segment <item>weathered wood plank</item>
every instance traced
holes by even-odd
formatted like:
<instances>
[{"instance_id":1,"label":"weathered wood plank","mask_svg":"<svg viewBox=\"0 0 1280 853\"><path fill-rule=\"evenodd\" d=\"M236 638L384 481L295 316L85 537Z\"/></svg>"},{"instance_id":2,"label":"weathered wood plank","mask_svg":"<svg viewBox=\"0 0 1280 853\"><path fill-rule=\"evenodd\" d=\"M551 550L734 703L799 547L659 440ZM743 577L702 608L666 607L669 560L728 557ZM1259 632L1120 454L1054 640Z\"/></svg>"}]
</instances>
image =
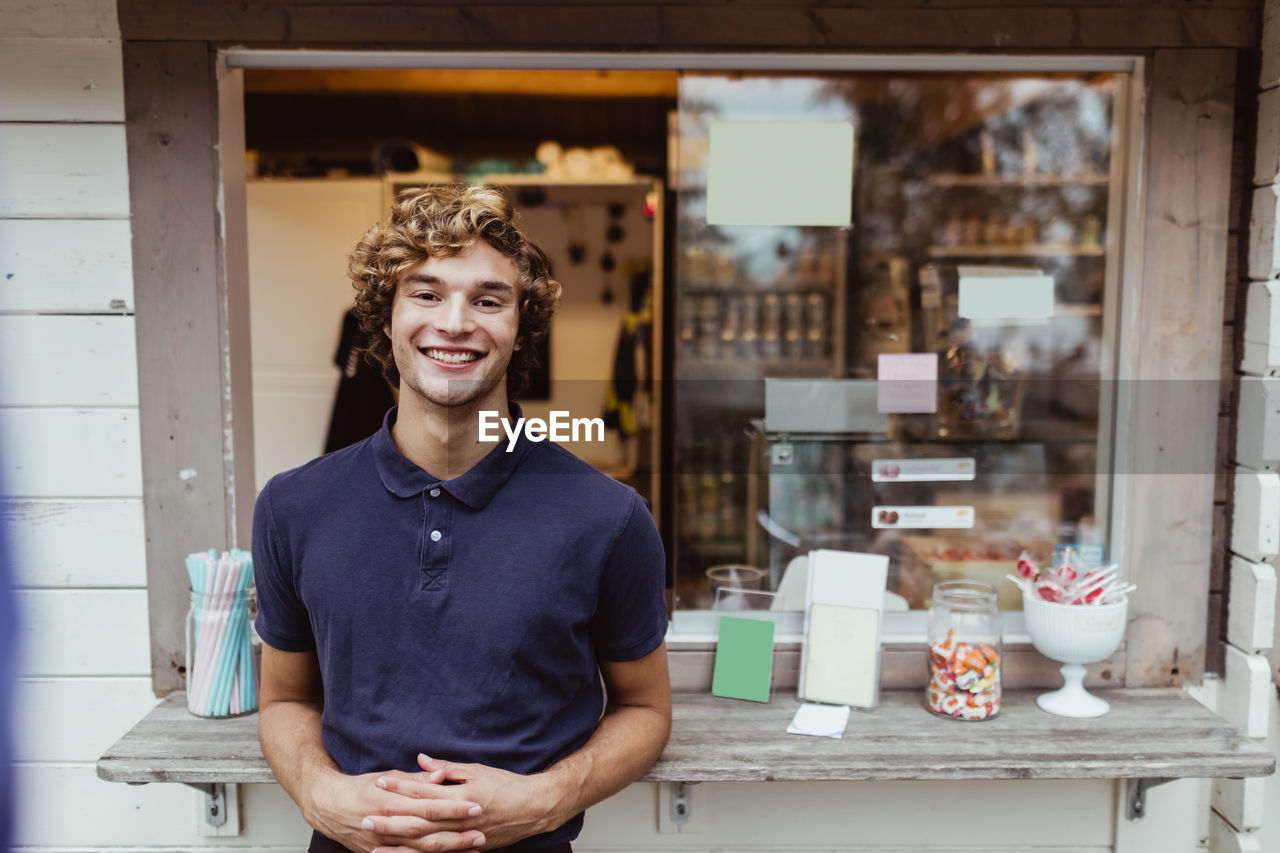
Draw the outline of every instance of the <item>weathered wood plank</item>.
<instances>
[{"instance_id":1,"label":"weathered wood plank","mask_svg":"<svg viewBox=\"0 0 1280 853\"><path fill-rule=\"evenodd\" d=\"M1252 196L1252 205L1249 224L1249 277L1254 280L1270 280L1280 275L1280 183L1256 188Z\"/></svg>"},{"instance_id":2,"label":"weathered wood plank","mask_svg":"<svg viewBox=\"0 0 1280 853\"><path fill-rule=\"evenodd\" d=\"M21 615L19 642L21 651L20 672L23 677L85 676L140 676L148 673L146 594L144 590L17 590L16 595Z\"/></svg>"},{"instance_id":3,"label":"weathered wood plank","mask_svg":"<svg viewBox=\"0 0 1280 853\"><path fill-rule=\"evenodd\" d=\"M1269 663L1264 655L1248 654L1228 643L1225 647L1225 660L1222 698L1220 706L1223 715L1246 738L1266 738L1268 729L1268 713L1273 694Z\"/></svg>"},{"instance_id":4,"label":"weathered wood plank","mask_svg":"<svg viewBox=\"0 0 1280 853\"><path fill-rule=\"evenodd\" d=\"M6 406L137 406L137 378L134 318L130 316L70 316L13 315L0 317L0 382ZM50 341L73 342L73 346L49 346Z\"/></svg>"},{"instance_id":5,"label":"weathered wood plank","mask_svg":"<svg viewBox=\"0 0 1280 853\"><path fill-rule=\"evenodd\" d=\"M1126 651L1127 686L1196 683L1202 675L1211 543L1223 299L1235 67L1235 56L1229 51L1157 51L1151 64L1143 273L1133 296L1136 312L1129 322L1147 333L1133 335L1121 359L1130 387L1121 404L1117 472L1130 474L1122 550L1128 561L1128 577L1145 592L1132 601Z\"/></svg>"},{"instance_id":6,"label":"weathered wood plank","mask_svg":"<svg viewBox=\"0 0 1280 853\"><path fill-rule=\"evenodd\" d=\"M0 121L70 121L123 122L124 114L120 46L118 42L51 39L0 39Z\"/></svg>"},{"instance_id":7,"label":"weathered wood plank","mask_svg":"<svg viewBox=\"0 0 1280 853\"><path fill-rule=\"evenodd\" d=\"M144 587L146 583L145 548L142 501L137 498L128 500L0 500L0 522L9 525L14 553L14 584L21 587L68 588L97 588Z\"/></svg>"},{"instance_id":8,"label":"weathered wood plank","mask_svg":"<svg viewBox=\"0 0 1280 853\"><path fill-rule=\"evenodd\" d=\"M1226 502L1231 492L1234 468L1231 462L1232 450L1234 446L1231 436L1234 425L1234 419L1227 415L1220 415L1217 419L1217 428L1213 477L1213 501L1215 505Z\"/></svg>"},{"instance_id":9,"label":"weathered wood plank","mask_svg":"<svg viewBox=\"0 0 1280 853\"><path fill-rule=\"evenodd\" d=\"M18 822L14 849L27 853L161 853L304 853L311 831L282 787L276 784L228 786L228 798L238 793L242 831L239 837L219 838L201 837L203 794L182 785L114 785L97 778L93 762L70 764L22 764L17 768ZM76 820L66 818L67 803L75 803Z\"/></svg>"},{"instance_id":10,"label":"weathered wood plank","mask_svg":"<svg viewBox=\"0 0 1280 853\"><path fill-rule=\"evenodd\" d=\"M1239 385L1238 424L1233 457L1238 463L1257 470L1280 470L1280 377L1247 377L1241 377Z\"/></svg>"},{"instance_id":11,"label":"weathered wood plank","mask_svg":"<svg viewBox=\"0 0 1280 853\"><path fill-rule=\"evenodd\" d=\"M1238 830L1230 825L1217 811L1210 813L1210 829L1208 849L1216 853L1263 853L1261 842L1257 834Z\"/></svg>"},{"instance_id":12,"label":"weathered wood plank","mask_svg":"<svg viewBox=\"0 0 1280 853\"><path fill-rule=\"evenodd\" d=\"M1250 283L1247 291L1241 363L1241 370L1254 375L1271 376L1280 375L1280 281Z\"/></svg>"},{"instance_id":13,"label":"weathered wood plank","mask_svg":"<svg viewBox=\"0 0 1280 853\"><path fill-rule=\"evenodd\" d=\"M1212 796L1212 808L1234 826L1242 830L1256 829L1261 827L1265 816L1265 798L1266 780L1259 778L1249 779L1217 779L1213 781Z\"/></svg>"},{"instance_id":14,"label":"weathered wood plank","mask_svg":"<svg viewBox=\"0 0 1280 853\"><path fill-rule=\"evenodd\" d=\"M1230 602L1226 635L1227 639L1242 651L1252 654L1271 648L1274 641L1276 618L1277 577L1275 567L1266 563L1255 563L1235 556L1231 561L1230 582Z\"/></svg>"},{"instance_id":15,"label":"weathered wood plank","mask_svg":"<svg viewBox=\"0 0 1280 853\"><path fill-rule=\"evenodd\" d=\"M217 125L213 61L206 44L126 43L124 51L126 109L129 133L129 171L133 203L133 261L138 327L148 331L137 339L141 438L149 450L142 464L148 537L147 553L155 685L160 692L178 686L186 582L175 569L194 545L223 549L234 545L233 492L233 466L226 440L229 412L224 411L224 343L220 324L226 313L217 250L219 232L215 139Z\"/></svg>"},{"instance_id":16,"label":"weathered wood plank","mask_svg":"<svg viewBox=\"0 0 1280 853\"><path fill-rule=\"evenodd\" d=\"M1225 618L1226 595L1220 591L1211 591L1208 596L1207 609L1208 618L1205 638L1206 650L1206 657L1205 668L1206 673L1214 673L1221 674L1224 669L1224 651L1223 626Z\"/></svg>"},{"instance_id":17,"label":"weathered wood plank","mask_svg":"<svg viewBox=\"0 0 1280 853\"><path fill-rule=\"evenodd\" d=\"M1259 87L1265 89L1280 86L1280 10L1274 2L1263 3L1262 13L1263 17L1261 29L1261 51L1262 57L1259 76Z\"/></svg>"},{"instance_id":18,"label":"weathered wood plank","mask_svg":"<svg viewBox=\"0 0 1280 853\"><path fill-rule=\"evenodd\" d=\"M1213 524L1210 581L1210 590L1220 592L1225 589L1225 569L1227 552L1228 511L1225 503L1221 504L1215 503L1213 511Z\"/></svg>"},{"instance_id":19,"label":"weathered wood plank","mask_svg":"<svg viewBox=\"0 0 1280 853\"><path fill-rule=\"evenodd\" d=\"M1280 86L1261 92L1258 97L1257 136L1253 174L1253 183L1257 185L1273 184L1280 180Z\"/></svg>"},{"instance_id":20,"label":"weathered wood plank","mask_svg":"<svg viewBox=\"0 0 1280 853\"><path fill-rule=\"evenodd\" d=\"M123 220L7 220L0 230L0 312L81 313L132 313L133 293L130 223ZM58 246L58 251L49 251L49 246Z\"/></svg>"},{"instance_id":21,"label":"weathered wood plank","mask_svg":"<svg viewBox=\"0 0 1280 853\"><path fill-rule=\"evenodd\" d=\"M117 39L120 34L114 3L104 3L99 0L59 0L55 4L44 0L13 0L5 4L4 23L6 37L15 38Z\"/></svg>"},{"instance_id":22,"label":"weathered wood plank","mask_svg":"<svg viewBox=\"0 0 1280 853\"><path fill-rule=\"evenodd\" d=\"M0 217L55 218L127 218L129 214L129 195L126 171L125 132L123 126L102 124L0 124Z\"/></svg>"},{"instance_id":23,"label":"weathered wood plank","mask_svg":"<svg viewBox=\"0 0 1280 853\"><path fill-rule=\"evenodd\" d=\"M43 408L15 409L0 408L0 435L5 436L5 447L11 450L0 467L0 479L4 479L9 496L20 498L140 497L142 493L141 462L137 411L133 409L77 409Z\"/></svg>"},{"instance_id":24,"label":"weathered wood plank","mask_svg":"<svg viewBox=\"0 0 1280 853\"><path fill-rule=\"evenodd\" d=\"M925 710L922 691L886 691L876 711L854 713L843 740L789 736L784 732L799 703L793 696L775 696L770 703L752 703L705 695L678 695L673 710L673 734L661 758L642 778L646 781L789 781L899 779L1068 779L1152 777L1195 778L1267 775L1275 768L1275 758L1264 746L1243 736L1177 688L1102 691L1112 704L1111 713L1099 719L1079 721L1046 715L1035 706L1033 692L1008 691L1000 714L983 725L982 737L963 736L956 721L940 718ZM273 778L257 743L255 716L229 720L199 720L185 711L185 695L173 693L99 759L98 774L109 781L268 781Z\"/></svg>"},{"instance_id":25,"label":"weathered wood plank","mask_svg":"<svg viewBox=\"0 0 1280 853\"><path fill-rule=\"evenodd\" d=\"M1231 551L1251 561L1258 562L1266 561L1273 562L1280 553L1280 475L1272 471L1255 471L1240 467L1234 474Z\"/></svg>"},{"instance_id":26,"label":"weathered wood plank","mask_svg":"<svg viewBox=\"0 0 1280 853\"><path fill-rule=\"evenodd\" d=\"M1235 384L1237 377L1235 371L1236 358L1235 354L1236 346L1236 331L1238 327L1233 323L1227 321L1224 325L1220 357L1220 367L1218 391L1218 409L1219 415L1230 415L1233 410L1233 399L1235 392ZM1227 291L1231 290L1232 285L1228 284Z\"/></svg>"},{"instance_id":27,"label":"weathered wood plank","mask_svg":"<svg viewBox=\"0 0 1280 853\"><path fill-rule=\"evenodd\" d=\"M14 758L18 761L69 762L92 763L125 731L152 710L157 703L147 676L130 677L72 678L32 678L19 681L16 688L14 710Z\"/></svg>"},{"instance_id":28,"label":"weathered wood plank","mask_svg":"<svg viewBox=\"0 0 1280 853\"><path fill-rule=\"evenodd\" d=\"M576 47L599 46L621 50L684 47L830 47L841 48L904 47L1093 48L1253 47L1259 21L1256 7L1137 4L1035 6L991 0L978 4L936 4L920 0L835 5L762 3L745 10L725 3L654 4L617 3L585 13L577 3L443 5L387 2L372 8L363 3L293 2L256 3L249 7L229 2L175 5L151 0L120 0L119 13L123 38L142 40L201 39L269 44L362 44L368 46Z\"/></svg>"}]
</instances>

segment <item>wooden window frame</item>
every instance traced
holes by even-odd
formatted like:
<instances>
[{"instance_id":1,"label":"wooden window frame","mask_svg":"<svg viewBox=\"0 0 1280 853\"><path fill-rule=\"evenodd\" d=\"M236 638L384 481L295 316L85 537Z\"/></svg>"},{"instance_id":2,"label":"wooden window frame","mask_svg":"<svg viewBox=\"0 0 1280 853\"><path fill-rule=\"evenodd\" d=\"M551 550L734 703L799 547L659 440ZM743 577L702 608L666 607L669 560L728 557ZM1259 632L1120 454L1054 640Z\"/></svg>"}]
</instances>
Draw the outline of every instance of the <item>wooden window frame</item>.
<instances>
[{"instance_id":1,"label":"wooden window frame","mask_svg":"<svg viewBox=\"0 0 1280 853\"><path fill-rule=\"evenodd\" d=\"M252 423L244 185L242 74L226 58L253 55L202 41L130 40L127 26L123 48L131 203L153 686L159 696L183 686L183 622L188 593L181 558L192 549L247 543L253 500ZM1115 457L1131 461L1133 471L1119 489L1112 538L1142 594L1133 597L1124 651L1099 669L1104 682L1131 687L1199 683L1203 673L1209 585L1217 408L1236 60L1234 49L1156 49L1132 56L1147 68L1143 109L1134 113L1132 202L1126 208L1122 326L1116 354L1120 380L1136 380L1117 403ZM673 682L687 690L709 683L710 647L693 641L673 651ZM795 56L801 66L905 68L940 57L916 54L872 58L830 54ZM955 66L1044 69L1089 63L1089 56L949 57ZM924 650L910 644L886 648L885 686L919 686ZM724 67L726 62L787 62L776 54L645 54L644 62L666 62L661 67ZM1006 665L1015 685L1039 685L1052 670L1024 647ZM557 56L585 62L592 54L486 54L497 62L549 62ZM458 60L459 54L395 53L420 66ZM780 685L785 685L796 649L783 647ZM122 25L135 4L121 0ZM622 54L598 54L615 68Z\"/></svg>"}]
</instances>

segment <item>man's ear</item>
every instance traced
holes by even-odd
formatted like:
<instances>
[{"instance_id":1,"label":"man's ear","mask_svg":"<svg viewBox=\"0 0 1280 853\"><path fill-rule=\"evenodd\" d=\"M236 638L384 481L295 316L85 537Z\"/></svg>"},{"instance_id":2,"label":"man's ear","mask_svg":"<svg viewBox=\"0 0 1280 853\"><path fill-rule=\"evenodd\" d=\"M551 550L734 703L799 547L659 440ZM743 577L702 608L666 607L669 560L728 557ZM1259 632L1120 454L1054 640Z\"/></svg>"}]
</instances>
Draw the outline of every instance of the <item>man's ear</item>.
<instances>
[{"instance_id":1,"label":"man's ear","mask_svg":"<svg viewBox=\"0 0 1280 853\"><path fill-rule=\"evenodd\" d=\"M522 348L523 344L523 338L518 337L513 347L513 351L518 351Z\"/></svg>"},{"instance_id":2,"label":"man's ear","mask_svg":"<svg viewBox=\"0 0 1280 853\"><path fill-rule=\"evenodd\" d=\"M382 330L385 336L389 338L391 337L390 330L390 322L384 324Z\"/></svg>"}]
</instances>

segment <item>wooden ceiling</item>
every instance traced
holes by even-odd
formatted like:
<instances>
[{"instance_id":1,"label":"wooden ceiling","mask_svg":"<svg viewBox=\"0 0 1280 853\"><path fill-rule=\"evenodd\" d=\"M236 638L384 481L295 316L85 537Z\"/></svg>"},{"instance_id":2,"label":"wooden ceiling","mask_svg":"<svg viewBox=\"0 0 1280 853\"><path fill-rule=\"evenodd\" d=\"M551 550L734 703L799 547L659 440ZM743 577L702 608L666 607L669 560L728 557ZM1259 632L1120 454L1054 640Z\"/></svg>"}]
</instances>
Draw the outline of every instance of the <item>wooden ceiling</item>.
<instances>
[{"instance_id":1,"label":"wooden ceiling","mask_svg":"<svg viewBox=\"0 0 1280 853\"><path fill-rule=\"evenodd\" d=\"M679 72L673 71L454 69L377 69L257 70L245 71L245 91L251 93L294 94L315 94L522 95L567 97L676 98Z\"/></svg>"}]
</instances>

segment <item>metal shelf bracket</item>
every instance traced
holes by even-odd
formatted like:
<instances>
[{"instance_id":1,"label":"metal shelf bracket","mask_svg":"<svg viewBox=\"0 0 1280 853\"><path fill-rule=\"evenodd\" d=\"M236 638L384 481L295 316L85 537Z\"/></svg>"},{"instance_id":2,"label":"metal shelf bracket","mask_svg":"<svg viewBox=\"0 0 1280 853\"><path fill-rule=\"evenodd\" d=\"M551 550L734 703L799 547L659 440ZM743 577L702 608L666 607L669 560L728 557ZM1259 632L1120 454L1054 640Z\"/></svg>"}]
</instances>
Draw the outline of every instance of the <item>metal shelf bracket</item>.
<instances>
[{"instance_id":1,"label":"metal shelf bracket","mask_svg":"<svg viewBox=\"0 0 1280 853\"><path fill-rule=\"evenodd\" d=\"M204 810L205 822L211 827L220 827L226 824L227 818L227 808L225 792L225 784L221 782L209 783L184 782L182 783L203 793L205 797Z\"/></svg>"},{"instance_id":2,"label":"metal shelf bracket","mask_svg":"<svg viewBox=\"0 0 1280 853\"><path fill-rule=\"evenodd\" d=\"M1145 816L1146 800L1146 791L1150 788L1172 781L1171 778L1145 778L1130 778L1126 780L1127 806L1126 816L1129 821L1136 821L1141 819Z\"/></svg>"},{"instance_id":3,"label":"metal shelf bracket","mask_svg":"<svg viewBox=\"0 0 1280 853\"><path fill-rule=\"evenodd\" d=\"M690 787L698 782L678 782L671 785L670 819L673 824L682 825L687 823L691 814L691 796Z\"/></svg>"}]
</instances>

